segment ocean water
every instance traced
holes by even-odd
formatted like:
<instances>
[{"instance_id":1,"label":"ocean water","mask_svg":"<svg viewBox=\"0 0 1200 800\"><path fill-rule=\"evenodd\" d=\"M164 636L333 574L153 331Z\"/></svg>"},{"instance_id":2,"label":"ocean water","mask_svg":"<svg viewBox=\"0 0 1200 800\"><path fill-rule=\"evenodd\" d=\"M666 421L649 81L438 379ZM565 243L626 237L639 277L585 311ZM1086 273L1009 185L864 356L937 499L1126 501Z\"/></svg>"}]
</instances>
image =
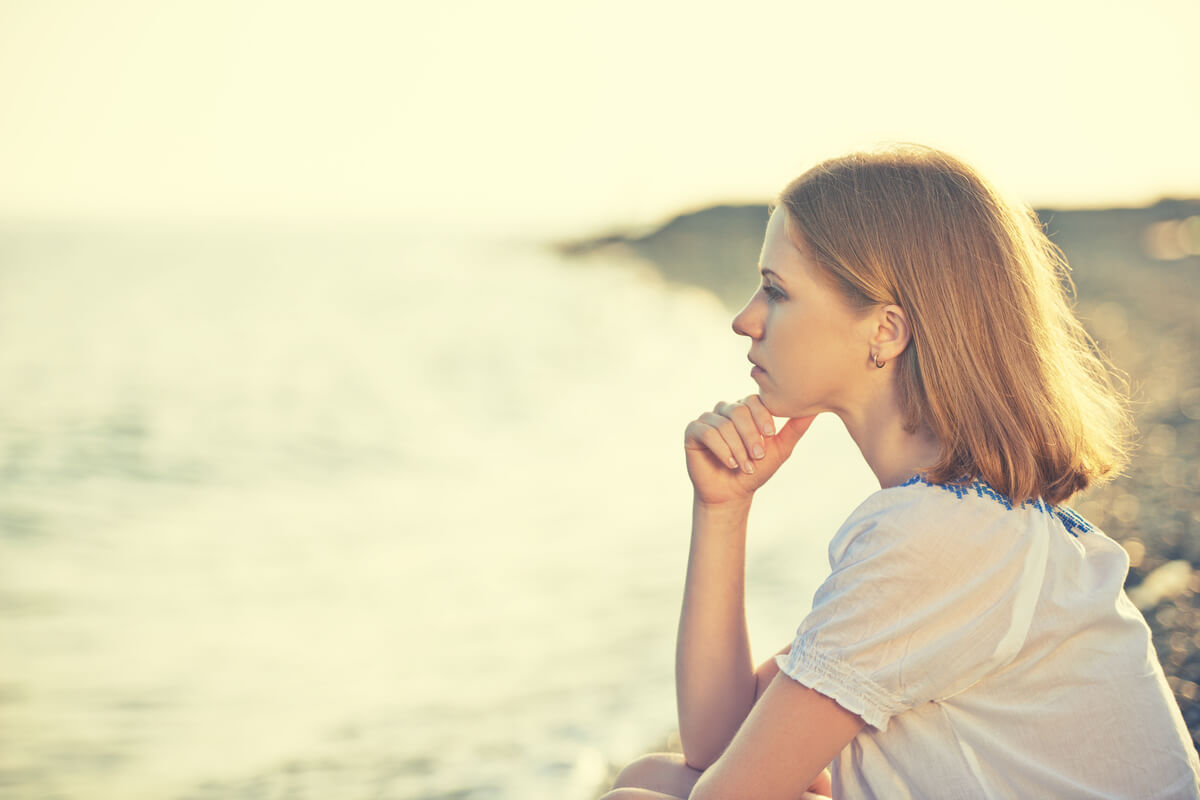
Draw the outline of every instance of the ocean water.
<instances>
[{"instance_id":1,"label":"ocean water","mask_svg":"<svg viewBox=\"0 0 1200 800\"><path fill-rule=\"evenodd\" d=\"M645 264L563 261L538 244L377 232L25 228L0 230L0 797L104 800L243 798L592 798L607 770L660 740L674 726L673 643L687 550L690 493L681 451L683 426L716 401L753 392L743 341L729 331L730 312L701 289L665 285ZM826 568L825 544L838 523L873 487L870 475L837 420L819 420L755 506L748 561L751 632L759 661L788 642Z\"/></svg>"}]
</instances>

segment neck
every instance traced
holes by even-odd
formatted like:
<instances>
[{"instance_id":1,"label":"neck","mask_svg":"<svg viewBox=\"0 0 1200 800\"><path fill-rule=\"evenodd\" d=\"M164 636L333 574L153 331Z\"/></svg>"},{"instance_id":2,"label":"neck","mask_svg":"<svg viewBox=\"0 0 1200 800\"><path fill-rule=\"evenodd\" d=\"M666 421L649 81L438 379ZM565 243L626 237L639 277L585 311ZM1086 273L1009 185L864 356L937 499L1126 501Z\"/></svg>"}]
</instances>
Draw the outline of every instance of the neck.
<instances>
[{"instance_id":1,"label":"neck","mask_svg":"<svg viewBox=\"0 0 1200 800\"><path fill-rule=\"evenodd\" d=\"M904 430L903 417L897 404L889 392L883 392L864 408L838 413L847 429L883 488L893 487L934 465L940 457L940 446L932 432L922 426L914 434Z\"/></svg>"}]
</instances>

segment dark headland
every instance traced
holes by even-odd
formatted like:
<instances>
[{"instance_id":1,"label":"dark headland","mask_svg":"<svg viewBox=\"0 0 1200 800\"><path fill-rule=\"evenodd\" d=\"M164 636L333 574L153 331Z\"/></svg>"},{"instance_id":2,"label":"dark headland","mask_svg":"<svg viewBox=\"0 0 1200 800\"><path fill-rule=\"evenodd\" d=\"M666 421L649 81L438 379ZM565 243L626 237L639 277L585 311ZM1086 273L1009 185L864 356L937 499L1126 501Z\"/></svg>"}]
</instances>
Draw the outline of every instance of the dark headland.
<instances>
[{"instance_id":1,"label":"dark headland","mask_svg":"<svg viewBox=\"0 0 1200 800\"><path fill-rule=\"evenodd\" d=\"M1126 589L1149 623L1155 646L1195 743L1200 741L1200 199L1174 199L1139 208L1037 210L1049 236L1065 253L1072 268L1077 312L1095 339L1129 378L1141 443L1125 473L1110 484L1089 491L1072 502L1080 512L1126 548L1132 561ZM593 258L649 264L670 282L708 288L735 310L754 292L757 259L768 214L766 204L714 206L679 216L647 234L618 233L555 245L560 252L586 262Z\"/></svg>"}]
</instances>

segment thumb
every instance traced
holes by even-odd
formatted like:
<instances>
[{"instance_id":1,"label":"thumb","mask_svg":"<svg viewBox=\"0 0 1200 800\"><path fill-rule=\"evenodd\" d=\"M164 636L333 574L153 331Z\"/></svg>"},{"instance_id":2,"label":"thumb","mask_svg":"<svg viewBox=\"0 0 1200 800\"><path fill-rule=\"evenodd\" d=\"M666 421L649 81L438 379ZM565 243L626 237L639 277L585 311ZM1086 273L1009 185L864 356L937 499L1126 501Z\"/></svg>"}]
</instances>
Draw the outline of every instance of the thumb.
<instances>
[{"instance_id":1,"label":"thumb","mask_svg":"<svg viewBox=\"0 0 1200 800\"><path fill-rule=\"evenodd\" d=\"M779 431L774 438L780 448L785 458L790 454L796 444L808 429L815 418L815 415L806 417L790 418Z\"/></svg>"}]
</instances>

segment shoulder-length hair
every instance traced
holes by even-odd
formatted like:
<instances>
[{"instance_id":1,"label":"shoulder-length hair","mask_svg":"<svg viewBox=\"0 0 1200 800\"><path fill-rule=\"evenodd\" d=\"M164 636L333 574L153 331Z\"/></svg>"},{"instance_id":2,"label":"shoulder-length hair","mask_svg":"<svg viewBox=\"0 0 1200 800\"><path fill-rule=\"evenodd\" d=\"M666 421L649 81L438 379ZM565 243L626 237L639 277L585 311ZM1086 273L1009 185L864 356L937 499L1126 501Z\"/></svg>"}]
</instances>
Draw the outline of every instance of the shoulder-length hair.
<instances>
[{"instance_id":1,"label":"shoulder-length hair","mask_svg":"<svg viewBox=\"0 0 1200 800\"><path fill-rule=\"evenodd\" d=\"M1014 502L1038 497L1055 504L1124 468L1133 429L1124 381L1074 316L1070 300L1074 290L1064 255L1046 236L1033 210L1011 205L972 168L939 150L904 144L878 152L853 154L823 162L792 182L778 199L807 250L853 307L862 309L892 303L906 311L912 339L895 361L895 379L907 431L927 426L941 442L941 458L924 477L945 484L979 477Z\"/></svg>"}]
</instances>

